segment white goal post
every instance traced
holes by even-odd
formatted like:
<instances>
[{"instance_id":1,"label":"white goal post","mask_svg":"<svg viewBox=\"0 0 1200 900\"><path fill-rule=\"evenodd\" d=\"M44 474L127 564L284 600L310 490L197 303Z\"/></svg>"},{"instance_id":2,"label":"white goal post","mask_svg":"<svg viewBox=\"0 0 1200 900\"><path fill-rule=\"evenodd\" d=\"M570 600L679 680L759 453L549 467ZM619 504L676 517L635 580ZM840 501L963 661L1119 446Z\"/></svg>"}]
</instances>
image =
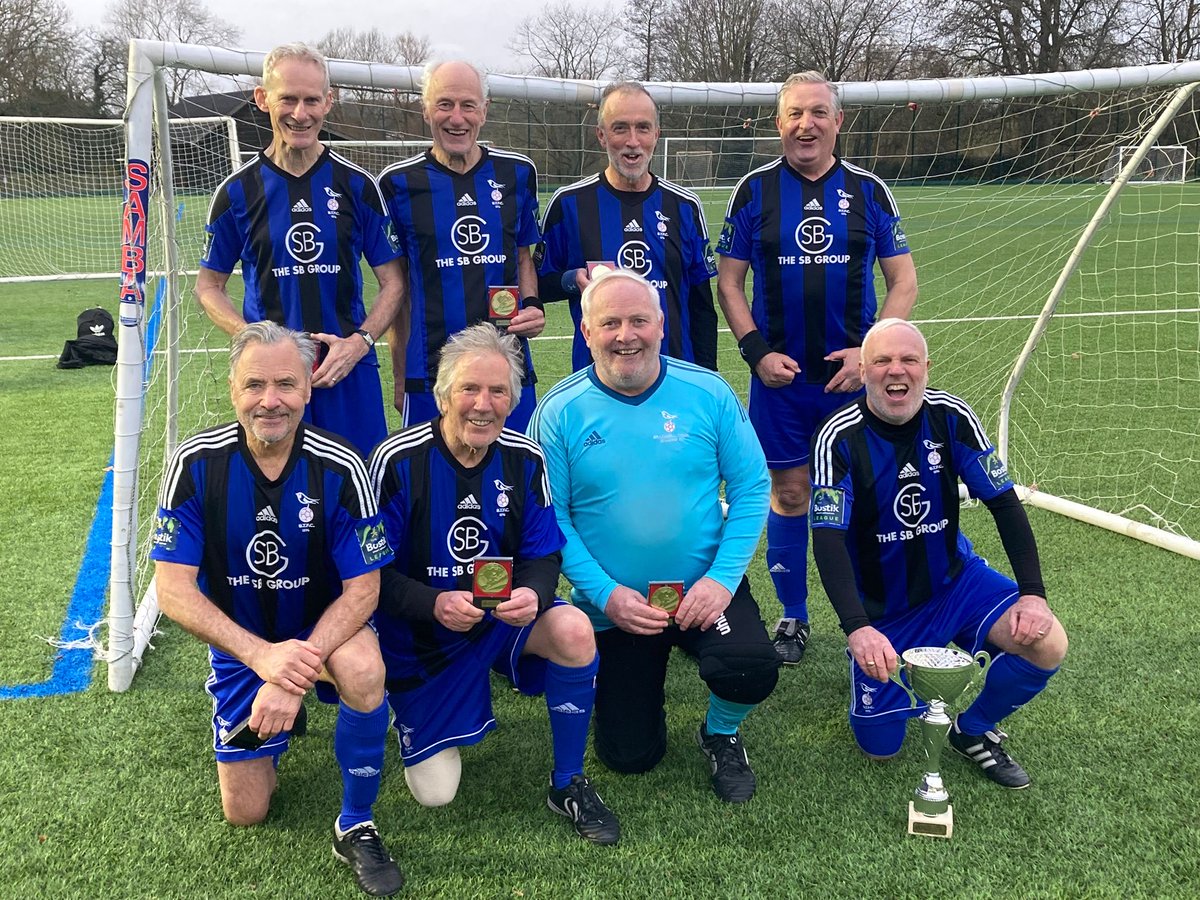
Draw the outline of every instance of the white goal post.
<instances>
[{"instance_id":1,"label":"white goal post","mask_svg":"<svg viewBox=\"0 0 1200 900\"><path fill-rule=\"evenodd\" d=\"M884 177L898 200L917 265L922 295L915 312L931 342L936 385L968 398L999 440L1000 452L1032 501L1064 511L1200 557L1200 186L1178 179L1125 189L1150 147L1185 146L1189 161L1200 145L1200 118L1189 85L1200 81L1200 62L1026 76L843 84L840 89L846 112L838 152ZM229 415L225 384L225 336L214 333L194 303L182 303L199 246L195 231L176 232L172 147L161 139L166 103L160 69L184 66L244 88L261 69L264 53L134 40L131 46L121 287L111 587L108 638L111 688L127 688L149 631L135 628L135 598L153 595L144 556L160 470L179 437ZM776 84L649 84L663 119L659 154L684 152L684 171L725 186L779 152L774 127ZM591 137L602 83L491 74L491 103L484 139L533 157L547 190L602 168L605 158ZM420 118L417 68L332 60L331 79L358 99L347 114L336 107L326 125L357 141L406 143L428 139ZM729 188L701 190L712 235L719 232ZM1137 147L1108 188L1098 182L1124 147ZM723 343L718 364L730 374L743 370L734 349ZM152 604L136 621L154 622Z\"/></svg>"},{"instance_id":2,"label":"white goal post","mask_svg":"<svg viewBox=\"0 0 1200 900\"><path fill-rule=\"evenodd\" d=\"M1130 184L1151 184L1186 180L1189 176L1193 156L1186 145L1161 145L1155 144L1145 149L1126 181ZM1106 171L1104 181L1110 184L1142 148L1136 145L1117 147Z\"/></svg>"}]
</instances>

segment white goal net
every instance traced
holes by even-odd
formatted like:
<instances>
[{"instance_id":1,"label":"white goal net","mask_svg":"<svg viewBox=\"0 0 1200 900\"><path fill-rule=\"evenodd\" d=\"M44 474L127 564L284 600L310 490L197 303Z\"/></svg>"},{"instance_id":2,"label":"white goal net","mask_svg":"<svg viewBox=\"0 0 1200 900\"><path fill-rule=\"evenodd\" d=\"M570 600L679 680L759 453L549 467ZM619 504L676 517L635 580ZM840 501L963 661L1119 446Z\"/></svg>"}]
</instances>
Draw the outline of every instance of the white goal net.
<instances>
[{"instance_id":1,"label":"white goal net","mask_svg":"<svg viewBox=\"0 0 1200 900\"><path fill-rule=\"evenodd\" d=\"M119 263L122 234L121 209L126 150L123 120L0 117L0 276L0 282L86 278L112 279ZM203 217L202 207L215 186L232 171L239 154L235 123L228 117L173 119L169 128L174 151L179 216Z\"/></svg>"},{"instance_id":2,"label":"white goal net","mask_svg":"<svg viewBox=\"0 0 1200 900\"><path fill-rule=\"evenodd\" d=\"M886 179L900 206L921 284L915 315L930 339L936 386L961 394L979 410L1017 480L1033 489L1033 503L1064 497L1185 553L1200 553L1200 202L1200 186L1185 179L1200 138L1197 103L1184 85L1200 80L1200 62L1052 75L842 85L846 114L838 152ZM224 336L214 334L194 304L181 304L200 245L197 223L173 221L178 180L173 162L156 156L147 198L148 242L167 247L164 279L130 270L124 273L118 407L110 684L123 690L134 667L133 603L149 586L144 547L160 469L175 439L228 414L224 382ZM705 204L711 235L719 232L732 183L780 152L774 129L776 85L654 84L663 123L655 171L694 185ZM592 135L601 84L494 75L484 140L534 158L545 193L602 168L607 160ZM356 101L337 105L325 125L335 139L362 142L360 162L372 171L417 152L428 139L420 114L416 68L332 60L331 75ZM138 60L129 112L131 165L151 158L153 74L158 66L184 66L245 87L261 68L263 54L135 41ZM1135 175L1154 147L1178 161L1179 178L1138 179ZM730 380L744 384L745 368L726 336L718 362ZM164 326L152 364L146 358L153 309ZM1109 185L1103 183L1115 159L1124 163ZM540 343L534 355L554 352Z\"/></svg>"}]
</instances>

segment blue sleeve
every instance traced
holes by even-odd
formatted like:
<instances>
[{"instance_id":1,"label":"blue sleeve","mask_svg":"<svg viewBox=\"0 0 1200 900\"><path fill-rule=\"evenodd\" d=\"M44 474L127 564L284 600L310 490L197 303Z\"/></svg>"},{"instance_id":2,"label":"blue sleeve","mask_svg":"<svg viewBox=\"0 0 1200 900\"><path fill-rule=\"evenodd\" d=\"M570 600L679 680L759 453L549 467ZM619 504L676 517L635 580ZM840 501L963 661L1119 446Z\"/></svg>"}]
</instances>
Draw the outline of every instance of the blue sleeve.
<instances>
[{"instance_id":1,"label":"blue sleeve","mask_svg":"<svg viewBox=\"0 0 1200 900\"><path fill-rule=\"evenodd\" d=\"M330 552L336 564L339 578L345 580L379 569L393 561L394 557L385 526L373 496L368 493L364 497L358 486L369 484L364 463L355 460L362 471L355 476L349 475L343 476L338 502L327 512L326 531Z\"/></svg>"},{"instance_id":2,"label":"blue sleeve","mask_svg":"<svg viewBox=\"0 0 1200 900\"><path fill-rule=\"evenodd\" d=\"M720 474L725 483L725 495L729 508L716 557L706 574L732 593L736 590L756 551L769 510L770 480L761 445L744 409L730 387L726 384L724 394L718 396L717 424L718 428L717 459Z\"/></svg>"},{"instance_id":3,"label":"blue sleeve","mask_svg":"<svg viewBox=\"0 0 1200 900\"><path fill-rule=\"evenodd\" d=\"M230 199L227 186L222 186L217 192L210 206L209 220L205 227L206 234L204 250L200 262L201 267L225 274L232 273L241 256L246 243L246 236L242 234L238 226L237 217Z\"/></svg>"},{"instance_id":4,"label":"blue sleeve","mask_svg":"<svg viewBox=\"0 0 1200 900\"><path fill-rule=\"evenodd\" d=\"M875 213L874 234L877 257L886 258L910 253L906 235L903 229L899 212L889 197L876 196L872 205ZM880 184L876 189L877 193L886 189Z\"/></svg>"},{"instance_id":5,"label":"blue sleeve","mask_svg":"<svg viewBox=\"0 0 1200 900\"><path fill-rule=\"evenodd\" d=\"M578 246L571 238L570 230L567 226L563 200L559 196L552 200L542 223L542 241L540 249L539 275L560 275L565 270L583 266L586 261L576 258Z\"/></svg>"},{"instance_id":6,"label":"blue sleeve","mask_svg":"<svg viewBox=\"0 0 1200 900\"><path fill-rule=\"evenodd\" d=\"M811 468L811 490L809 516L811 529L827 528L848 531L854 500L853 483L849 465L844 456L844 445L840 443L830 447L828 441L823 439L824 432L819 432L812 442L813 448L824 448L818 457L815 453Z\"/></svg>"},{"instance_id":7,"label":"blue sleeve","mask_svg":"<svg viewBox=\"0 0 1200 900\"><path fill-rule=\"evenodd\" d=\"M403 224L405 220L401 208L401 196L396 181L397 175L384 175L379 182L380 192L385 204L384 208L389 220L389 234L398 258L405 258L408 254L407 248L408 244L405 230Z\"/></svg>"},{"instance_id":8,"label":"blue sleeve","mask_svg":"<svg viewBox=\"0 0 1200 900\"><path fill-rule=\"evenodd\" d=\"M559 527L554 507L551 501L552 491L544 463L535 457L527 466L528 481L526 486L527 494L522 525L520 556L528 560L552 554L562 550L566 539Z\"/></svg>"},{"instance_id":9,"label":"blue sleeve","mask_svg":"<svg viewBox=\"0 0 1200 900\"><path fill-rule=\"evenodd\" d=\"M992 499L1014 487L1006 467L986 435L981 422L972 410L963 403L962 410L956 418L953 451L955 469L971 497L984 501Z\"/></svg>"},{"instance_id":10,"label":"blue sleeve","mask_svg":"<svg viewBox=\"0 0 1200 900\"><path fill-rule=\"evenodd\" d=\"M184 469L169 496L160 497L160 504L155 518L150 557L154 560L198 567L203 560L205 542L203 508L190 465ZM171 464L166 471L171 471L176 464Z\"/></svg>"},{"instance_id":11,"label":"blue sleeve","mask_svg":"<svg viewBox=\"0 0 1200 900\"><path fill-rule=\"evenodd\" d=\"M528 167L526 184L521 192L521 202L518 226L517 247L527 247L537 245L541 239L538 223L538 187L536 170L532 165Z\"/></svg>"},{"instance_id":12,"label":"blue sleeve","mask_svg":"<svg viewBox=\"0 0 1200 900\"><path fill-rule=\"evenodd\" d=\"M379 188L373 179L365 178L358 206L363 239L363 255L369 265L375 267L386 263L401 256L399 241Z\"/></svg>"},{"instance_id":13,"label":"blue sleeve","mask_svg":"<svg viewBox=\"0 0 1200 900\"><path fill-rule=\"evenodd\" d=\"M572 503L569 452L562 426L563 413L560 403L552 403L553 409L548 409L546 404L539 405L530 424L530 436L542 446L558 524L565 538L562 571L574 588L591 602L598 610L603 611L617 583L596 561L573 526L570 517Z\"/></svg>"},{"instance_id":14,"label":"blue sleeve","mask_svg":"<svg viewBox=\"0 0 1200 900\"><path fill-rule=\"evenodd\" d=\"M716 262L709 240L706 226L699 211L692 207L692 214L689 271L691 284L702 284L717 275Z\"/></svg>"},{"instance_id":15,"label":"blue sleeve","mask_svg":"<svg viewBox=\"0 0 1200 900\"><path fill-rule=\"evenodd\" d=\"M744 180L735 191L729 206L722 231L718 242L717 251L720 255L743 260L750 260L752 247L757 228L755 211L750 183Z\"/></svg>"}]
</instances>

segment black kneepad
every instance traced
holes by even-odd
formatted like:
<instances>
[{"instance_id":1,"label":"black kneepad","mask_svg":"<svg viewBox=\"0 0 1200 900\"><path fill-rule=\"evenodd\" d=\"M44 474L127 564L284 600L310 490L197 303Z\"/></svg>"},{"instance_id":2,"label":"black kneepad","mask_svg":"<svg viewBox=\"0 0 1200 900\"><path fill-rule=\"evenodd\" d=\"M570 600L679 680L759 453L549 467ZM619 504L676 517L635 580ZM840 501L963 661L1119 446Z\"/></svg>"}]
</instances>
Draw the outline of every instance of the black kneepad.
<instances>
[{"instance_id":1,"label":"black kneepad","mask_svg":"<svg viewBox=\"0 0 1200 900\"><path fill-rule=\"evenodd\" d=\"M778 676L779 658L771 643L765 641L753 643L726 645L709 648L699 656L699 674L715 695L729 701L746 704L757 704L768 697L775 686Z\"/></svg>"}]
</instances>

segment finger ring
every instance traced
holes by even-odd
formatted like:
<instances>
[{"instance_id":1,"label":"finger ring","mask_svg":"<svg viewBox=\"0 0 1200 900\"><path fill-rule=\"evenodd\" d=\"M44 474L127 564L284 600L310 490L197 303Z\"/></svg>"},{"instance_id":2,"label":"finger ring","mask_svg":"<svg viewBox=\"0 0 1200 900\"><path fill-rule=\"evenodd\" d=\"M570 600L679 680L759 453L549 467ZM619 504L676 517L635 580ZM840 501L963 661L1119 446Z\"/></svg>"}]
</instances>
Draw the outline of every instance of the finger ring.
<instances>
[{"instance_id":1,"label":"finger ring","mask_svg":"<svg viewBox=\"0 0 1200 900\"><path fill-rule=\"evenodd\" d=\"M876 663L873 661L868 661L867 664L868 667L875 667Z\"/></svg>"},{"instance_id":2,"label":"finger ring","mask_svg":"<svg viewBox=\"0 0 1200 900\"><path fill-rule=\"evenodd\" d=\"M1037 634L1039 636L1044 636L1046 633L1046 631L1038 631Z\"/></svg>"}]
</instances>

